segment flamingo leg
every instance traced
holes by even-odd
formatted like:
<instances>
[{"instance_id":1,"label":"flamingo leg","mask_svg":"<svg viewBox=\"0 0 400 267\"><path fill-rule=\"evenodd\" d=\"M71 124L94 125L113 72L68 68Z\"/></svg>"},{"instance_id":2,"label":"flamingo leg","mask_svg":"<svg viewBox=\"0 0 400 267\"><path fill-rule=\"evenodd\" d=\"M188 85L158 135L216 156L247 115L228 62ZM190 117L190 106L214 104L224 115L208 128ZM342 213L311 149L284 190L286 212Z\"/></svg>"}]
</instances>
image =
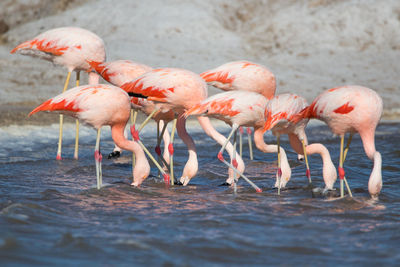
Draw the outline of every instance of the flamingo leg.
<instances>
[{"instance_id":1,"label":"flamingo leg","mask_svg":"<svg viewBox=\"0 0 400 267\"><path fill-rule=\"evenodd\" d=\"M248 141L250 155L250 159L253 160L253 150L252 145L251 128L247 127Z\"/></svg>"},{"instance_id":2,"label":"flamingo leg","mask_svg":"<svg viewBox=\"0 0 400 267\"><path fill-rule=\"evenodd\" d=\"M174 185L174 179L173 162L173 155L174 151L173 147L173 143L175 135L177 120L177 118L174 118L171 132L171 136L170 143L168 148L170 156L170 169L171 185Z\"/></svg>"},{"instance_id":3,"label":"flamingo leg","mask_svg":"<svg viewBox=\"0 0 400 267\"><path fill-rule=\"evenodd\" d=\"M263 191L248 178L242 173L239 172L233 165L228 162L223 158L222 159L222 160L220 159L223 163L233 170L236 174L240 176L256 190L257 193L261 192Z\"/></svg>"},{"instance_id":4,"label":"flamingo leg","mask_svg":"<svg viewBox=\"0 0 400 267\"><path fill-rule=\"evenodd\" d=\"M161 147L160 149L161 140L164 134L168 123L165 123L164 121L163 126L161 132L158 136L157 143L157 148L156 146L155 150L159 158L163 163L168 170L170 167L169 165L164 158L164 157L161 156ZM157 133L159 132L159 128L157 127L158 128ZM160 123L158 122L157 122L158 124Z\"/></svg>"},{"instance_id":5,"label":"flamingo leg","mask_svg":"<svg viewBox=\"0 0 400 267\"><path fill-rule=\"evenodd\" d=\"M139 133L143 128L149 121L153 116L159 109L157 108L155 108L147 117L142 123L139 128L138 131Z\"/></svg>"},{"instance_id":6,"label":"flamingo leg","mask_svg":"<svg viewBox=\"0 0 400 267\"><path fill-rule=\"evenodd\" d=\"M280 136L278 133L277 138L277 145L278 161L278 195L280 195L281 183L282 170L281 169L281 161L280 144Z\"/></svg>"},{"instance_id":7,"label":"flamingo leg","mask_svg":"<svg viewBox=\"0 0 400 267\"><path fill-rule=\"evenodd\" d=\"M243 141L242 143L243 135L243 128L241 125L239 128L239 154L241 158L242 156L242 151L243 143L242 145Z\"/></svg>"},{"instance_id":8,"label":"flamingo leg","mask_svg":"<svg viewBox=\"0 0 400 267\"><path fill-rule=\"evenodd\" d=\"M102 156L100 150L100 139L101 129L98 129L97 134L95 149L94 155L96 166L97 187L97 189L100 189L102 186L102 170L101 166Z\"/></svg>"},{"instance_id":9,"label":"flamingo leg","mask_svg":"<svg viewBox=\"0 0 400 267\"><path fill-rule=\"evenodd\" d=\"M59 137L57 153L56 159L59 160L61 160L61 152L62 144L63 126L63 116L64 115L60 114L59 127ZM68 72L67 77L64 84L63 92L65 92L68 86L71 74L71 72Z\"/></svg>"},{"instance_id":10,"label":"flamingo leg","mask_svg":"<svg viewBox=\"0 0 400 267\"><path fill-rule=\"evenodd\" d=\"M340 148L340 152L339 167L338 169L340 181L340 194L343 199L344 196L344 186L343 182L345 174L343 167L343 154L344 139L344 135L341 136Z\"/></svg>"},{"instance_id":11,"label":"flamingo leg","mask_svg":"<svg viewBox=\"0 0 400 267\"><path fill-rule=\"evenodd\" d=\"M75 142L74 155L74 159L78 159L79 149L79 121L80 120L76 119L76 133ZM76 73L76 86L77 88L80 84L80 73L78 70Z\"/></svg>"},{"instance_id":12,"label":"flamingo leg","mask_svg":"<svg viewBox=\"0 0 400 267\"><path fill-rule=\"evenodd\" d=\"M155 151L157 155L157 161L160 165L161 157L161 152L160 145L161 141L160 134L160 121L157 121L157 144L155 148ZM160 176L160 170L158 170L158 176Z\"/></svg>"},{"instance_id":13,"label":"flamingo leg","mask_svg":"<svg viewBox=\"0 0 400 267\"><path fill-rule=\"evenodd\" d=\"M312 184L311 175L309 165L308 159L306 151L306 148L305 143L303 138L301 141L302 142L304 157L306 165L306 175L308 179L310 185Z\"/></svg>"},{"instance_id":14,"label":"flamingo leg","mask_svg":"<svg viewBox=\"0 0 400 267\"><path fill-rule=\"evenodd\" d=\"M233 124L232 127L232 129L225 141L218 154L218 156L217 156L220 161L223 161L223 152L225 149L234 132L237 130L239 126L237 124Z\"/></svg>"},{"instance_id":15,"label":"flamingo leg","mask_svg":"<svg viewBox=\"0 0 400 267\"><path fill-rule=\"evenodd\" d=\"M237 169L236 153L237 139L237 129L234 133L234 138L233 149L232 162L235 169ZM234 180L233 178L234 184L234 194L238 193L237 192L237 188L238 176L237 177L235 173L234 176Z\"/></svg>"},{"instance_id":16,"label":"flamingo leg","mask_svg":"<svg viewBox=\"0 0 400 267\"><path fill-rule=\"evenodd\" d=\"M349 138L348 138L346 146L344 150L343 159L343 166L347 155L347 153L349 149L350 144L352 140L353 135L354 134L350 133ZM353 197L351 190L347 181L346 176L345 178L345 175L343 179L350 197Z\"/></svg>"},{"instance_id":17,"label":"flamingo leg","mask_svg":"<svg viewBox=\"0 0 400 267\"><path fill-rule=\"evenodd\" d=\"M262 192L262 190L245 176L245 175L241 173L236 169L237 165L237 163L236 162L236 167L230 163L225 160L223 156L223 152L233 134L238 128L239 127L237 124L233 124L232 127L232 129L230 133L226 139L218 154L218 159L230 168L238 175L240 176L247 182L258 192ZM234 161L232 160L233 162L231 163L234 163ZM236 151L236 149L233 150Z\"/></svg>"},{"instance_id":18,"label":"flamingo leg","mask_svg":"<svg viewBox=\"0 0 400 267\"><path fill-rule=\"evenodd\" d=\"M132 108L131 111L130 117L131 121L131 126L135 126L138 112L135 109L135 112ZM134 169L135 165L135 160L136 158L134 153L132 153L132 169Z\"/></svg>"}]
</instances>

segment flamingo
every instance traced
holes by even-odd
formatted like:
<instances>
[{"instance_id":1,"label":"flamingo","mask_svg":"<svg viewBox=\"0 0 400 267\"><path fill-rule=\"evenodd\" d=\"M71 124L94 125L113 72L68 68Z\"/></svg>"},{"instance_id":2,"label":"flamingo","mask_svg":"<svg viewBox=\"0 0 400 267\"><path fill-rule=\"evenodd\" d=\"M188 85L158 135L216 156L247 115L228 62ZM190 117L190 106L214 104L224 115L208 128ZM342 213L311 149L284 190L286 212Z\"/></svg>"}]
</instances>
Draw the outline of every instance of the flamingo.
<instances>
[{"instance_id":1,"label":"flamingo","mask_svg":"<svg viewBox=\"0 0 400 267\"><path fill-rule=\"evenodd\" d=\"M194 106L185 113L185 116L195 115L200 116L207 116L222 120L232 127L232 129L225 142L222 146L218 154L218 159L233 169L236 169L237 164L234 153L232 164L227 163L223 157L223 153L225 146L234 133L234 150L235 152L236 136L236 132L240 126L250 127L254 127L254 132L256 147L265 153L275 153L279 150L276 145L266 145L263 138L265 119L264 115L266 106L268 101L263 95L254 92L242 91L230 91L228 92L220 93L212 96ZM291 171L284 150L280 149L282 151L283 165L284 174L290 177ZM262 192L260 188L256 187L251 184L258 192ZM241 176L248 181L247 177L240 173Z\"/></svg>"},{"instance_id":2,"label":"flamingo","mask_svg":"<svg viewBox=\"0 0 400 267\"><path fill-rule=\"evenodd\" d=\"M244 60L236 61L226 63L220 66L202 73L200 75L207 83L222 90L227 91L234 90L256 92L261 94L268 99L270 99L274 96L276 88L276 80L274 74L264 66L260 64ZM247 128L248 140L251 161L253 159L251 135L251 128ZM240 157L242 154L242 140L243 128L239 127L240 149Z\"/></svg>"},{"instance_id":3,"label":"flamingo","mask_svg":"<svg viewBox=\"0 0 400 267\"><path fill-rule=\"evenodd\" d=\"M105 80L118 87L153 69L147 65L127 60L117 60L110 62L89 62L92 68ZM164 141L165 147L168 147L170 138L168 131L164 126L166 126L165 120L168 122L174 119L174 113L172 111L164 113L160 112L155 113L152 118L158 123L157 131L161 133ZM155 108L154 102L138 98L131 98L132 106L135 110L135 111L140 110L147 115L151 114ZM122 151L117 145L113 152L109 154L108 158L118 157ZM157 135L157 145L155 149L159 157L161 155L160 144L161 138ZM163 155L163 160L167 166L168 165L169 157L169 153L165 148ZM134 124L134 119L132 119L132 124ZM134 118L136 118L136 112L135 114Z\"/></svg>"},{"instance_id":4,"label":"flamingo","mask_svg":"<svg viewBox=\"0 0 400 267\"><path fill-rule=\"evenodd\" d=\"M292 148L300 155L304 155L306 166L306 175L311 185L311 177L307 155L318 153L320 154L323 161L323 176L326 186L325 190L332 190L337 177L336 170L333 164L328 150L321 144L311 144L306 146L307 142L307 137L305 133L305 128L308 122L308 119L303 119L294 123L290 121L291 117L302 111L307 106L307 102L304 98L294 94L285 94L277 95L268 102L265 111L265 116L266 120L263 129L264 131L271 130L277 139L278 157L278 173L276 186L278 189L278 195L280 192L280 188L285 187L290 178L290 175L286 175L282 176L281 164L280 141L280 136L283 134L287 134ZM261 138L259 133L255 134L255 140ZM286 165L287 160L285 155L284 165Z\"/></svg>"},{"instance_id":5,"label":"flamingo","mask_svg":"<svg viewBox=\"0 0 400 267\"><path fill-rule=\"evenodd\" d=\"M32 111L29 115L30 116L39 111L53 111L72 116L97 129L97 136L94 156L96 164L97 188L100 189L102 185L102 171L101 166L102 156L100 152L100 127L107 125L111 126L112 138L115 143L123 149L134 152L136 159L136 164L133 170L133 185L138 187L149 174L150 170L150 166L142 148L137 142L125 139L124 130L130 115L130 100L128 94L121 89L111 85L97 84L99 85L86 85L73 88L65 92L46 101Z\"/></svg>"},{"instance_id":6,"label":"flamingo","mask_svg":"<svg viewBox=\"0 0 400 267\"><path fill-rule=\"evenodd\" d=\"M359 133L363 143L364 150L368 158L373 161L373 168L369 178L368 187L369 192L372 197L377 197L381 191L382 185L382 176L381 169L382 161L381 154L376 150L374 141L375 131L382 114L383 105L381 97L373 90L368 88L356 85L348 85L329 89L317 96L313 102L300 113L292 119L293 123L304 118L315 118L324 121L330 128L333 133L341 137L339 166L338 168L340 183L341 198L344 196L344 191L345 173L343 166L353 134ZM346 133L350 133L346 148L344 151L344 137ZM351 195L350 187L347 187L350 197Z\"/></svg>"},{"instance_id":7,"label":"flamingo","mask_svg":"<svg viewBox=\"0 0 400 267\"><path fill-rule=\"evenodd\" d=\"M182 115L186 110L203 100L207 97L207 86L203 79L198 75L190 71L176 68L162 68L158 69L154 69L121 86L122 89L134 96L139 96L155 102L157 107L153 112L157 111L166 112L173 111L175 115L171 135L171 140L169 145L170 159L170 170L171 184L174 184L173 159L173 144L175 129L177 129L178 134L187 147L189 155L188 160L185 166L179 182L186 186L189 182L196 174L198 170L198 164L196 150L194 142L186 130L186 118ZM137 131L136 138L139 139Z\"/></svg>"},{"instance_id":8,"label":"flamingo","mask_svg":"<svg viewBox=\"0 0 400 267\"><path fill-rule=\"evenodd\" d=\"M24 42L20 44L11 51L11 53L18 53L40 58L65 67L69 70L64 85L63 92L67 89L72 71L76 71L76 86L79 86L80 76L80 71L90 71L90 66L87 61L94 61L101 62L105 60L106 56L104 44L102 39L92 32L78 27L63 27L49 30L40 34L32 39ZM56 159L61 160L62 137L63 125L63 115L60 113L59 139ZM79 131L79 121L76 119L76 138L75 143L74 158L78 159ZM99 76L95 73L89 72L89 85L98 84Z\"/></svg>"}]
</instances>

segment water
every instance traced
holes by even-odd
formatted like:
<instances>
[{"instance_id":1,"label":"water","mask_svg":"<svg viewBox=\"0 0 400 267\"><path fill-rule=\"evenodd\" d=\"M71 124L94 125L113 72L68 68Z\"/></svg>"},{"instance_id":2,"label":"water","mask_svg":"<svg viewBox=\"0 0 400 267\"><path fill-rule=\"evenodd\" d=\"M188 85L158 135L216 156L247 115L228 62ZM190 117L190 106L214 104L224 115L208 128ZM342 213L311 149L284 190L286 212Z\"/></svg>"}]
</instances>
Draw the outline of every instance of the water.
<instances>
[{"instance_id":1,"label":"water","mask_svg":"<svg viewBox=\"0 0 400 267\"><path fill-rule=\"evenodd\" d=\"M219 186L226 178L226 168L215 159L219 147L193 123L187 128L197 141L200 169L198 174L187 187L178 186L168 187L157 176L157 170L152 167L152 174L139 189L130 186L131 173L130 156L126 153L116 160L103 160L103 181L109 185L99 190L95 189L95 167L93 157L95 131L84 127L81 131L80 160L73 160L73 125L66 126L63 161L55 161L57 126L12 126L0 128L0 261L3 266L20 264L38 266L48 265L71 266L94 265L98 266L144 264L152 266L243 265L375 265L395 266L400 259L398 249L400 244L399 167L399 123L383 123L377 128L376 145L383 158L383 189L378 201L372 201L368 195L367 184L372 164L364 154L359 136L355 136L345 167L355 198L340 199L315 195L306 186L305 167L288 147L287 139L283 138L283 146L287 148L293 175L287 189L279 196L273 187L276 168L276 155L267 155L255 150L255 161L248 160L248 149L244 150L248 176L265 191L258 194L241 179L236 196L232 188ZM323 142L331 152L337 166L339 139L331 134L326 126L318 124L307 128L310 142ZM323 187L320 156L312 156L310 160L312 176L316 187ZM183 143L177 138L175 145L176 171L180 175L186 156ZM104 155L112 150L113 146L108 130L104 130L101 147ZM156 133L149 127L142 135L143 142L151 145ZM217 128L227 135L229 127L221 125ZM270 143L275 142L273 136L267 134L265 138Z\"/></svg>"}]
</instances>

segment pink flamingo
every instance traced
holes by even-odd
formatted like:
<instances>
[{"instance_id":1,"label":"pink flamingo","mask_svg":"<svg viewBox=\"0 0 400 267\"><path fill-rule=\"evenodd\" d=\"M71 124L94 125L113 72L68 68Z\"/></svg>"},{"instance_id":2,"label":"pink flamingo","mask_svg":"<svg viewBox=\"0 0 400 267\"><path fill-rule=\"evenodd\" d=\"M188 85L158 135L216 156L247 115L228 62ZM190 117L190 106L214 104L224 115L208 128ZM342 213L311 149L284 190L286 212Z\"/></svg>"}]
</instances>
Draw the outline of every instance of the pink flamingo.
<instances>
[{"instance_id":1,"label":"pink flamingo","mask_svg":"<svg viewBox=\"0 0 400 267\"><path fill-rule=\"evenodd\" d=\"M329 126L333 133L341 137L339 166L338 171L339 172L341 197L344 197L344 187L343 182L346 182L343 166L353 134L358 132L362 140L364 149L366 154L373 162L373 168L369 179L368 188L370 194L373 198L380 193L382 186L382 180L381 167L382 163L381 154L375 148L374 136L376 127L381 117L383 106L381 97L373 90L365 87L355 85L353 86L344 86L330 89L323 92L306 108L297 116L292 119L294 123L304 118L315 118L324 121ZM348 131L350 134L346 148L344 151L344 136ZM349 186L347 186L350 196L352 196Z\"/></svg>"},{"instance_id":2,"label":"pink flamingo","mask_svg":"<svg viewBox=\"0 0 400 267\"><path fill-rule=\"evenodd\" d=\"M268 70L265 66L248 61L243 60L241 61L235 61L226 63L220 66L202 73L200 75L207 83L213 86L226 91L234 90L255 92L261 94L268 99L270 99L274 96L276 88L276 80L274 74ZM251 160L253 159L251 135L251 128L247 128L248 140ZM240 153L240 157L242 154L242 140L243 128L239 127Z\"/></svg>"},{"instance_id":3,"label":"pink flamingo","mask_svg":"<svg viewBox=\"0 0 400 267\"><path fill-rule=\"evenodd\" d=\"M254 127L255 137L255 141L257 148L266 153L277 152L277 147L274 145L266 145L262 137L265 121L264 114L267 103L268 100L262 95L257 93L245 91L231 91L214 95L189 109L185 114L185 116L195 115L202 116L207 116L222 120L228 124L231 125L232 129L222 146L218 154L218 159L223 162L235 171L237 166L235 149L236 143L236 132L240 126ZM234 133L234 143L232 164L228 164L223 157L223 151ZM261 189L251 183L250 184L260 193ZM248 178L240 172L239 173L245 180L249 182ZM285 167L290 171L289 163L286 163ZM234 186L236 183L234 180Z\"/></svg>"},{"instance_id":4,"label":"pink flamingo","mask_svg":"<svg viewBox=\"0 0 400 267\"><path fill-rule=\"evenodd\" d=\"M67 89L72 71L76 71L76 85L79 86L80 75L80 71L90 71L90 66L87 61L96 61L100 62L104 61L106 56L104 44L101 38L92 32L81 28L73 27L65 27L52 29L40 34L32 39L24 42L20 44L11 51L11 53L19 52L21 54L36 57L47 60L57 65L65 66L68 70L68 74L64 85L63 92ZM59 139L56 159L61 160L61 155L63 123L63 115L60 113L60 120ZM76 119L76 137L74 154L74 158L78 159L79 129L79 123ZM95 73L89 73L89 85L97 84L99 80L99 76Z\"/></svg>"},{"instance_id":5,"label":"pink flamingo","mask_svg":"<svg viewBox=\"0 0 400 267\"><path fill-rule=\"evenodd\" d=\"M118 61L106 62L89 62L92 68L107 81L114 85L119 87L145 73L152 70L152 68L146 65L128 60L116 60ZM168 122L174 119L174 115L172 111L164 113L160 112L155 112L152 118L157 122L157 131L161 133L164 141L165 147L168 147L170 138L165 121ZM132 106L135 110L135 114L132 119L133 126L135 122L138 109L147 115L149 115L155 110L155 103L142 98L137 98L133 97L131 100ZM113 152L109 154L108 158L118 157L122 150L116 146ZM165 149L162 158L166 166L169 164L169 153L167 149ZM161 157L160 143L161 139L157 134L157 145L155 149L159 157Z\"/></svg>"},{"instance_id":6,"label":"pink flamingo","mask_svg":"<svg viewBox=\"0 0 400 267\"><path fill-rule=\"evenodd\" d=\"M201 101L207 97L207 86L200 76L192 72L186 70L174 68L162 68L160 69L155 69L140 76L134 80L121 86L125 91L134 96L140 96L156 103L156 107L155 111L168 112L171 110L175 113L171 135L171 141L169 145L170 159L170 164L171 184L174 184L173 161L173 140L176 127L179 136L188 148L189 157L182 174L180 181L183 185L187 185L191 178L195 176L198 170L198 164L196 150L193 140L187 132L185 124L187 119L181 115L188 109ZM135 137L139 139L137 132Z\"/></svg>"},{"instance_id":7,"label":"pink flamingo","mask_svg":"<svg viewBox=\"0 0 400 267\"><path fill-rule=\"evenodd\" d=\"M280 188L285 187L290 178L291 172L287 171L284 175L281 169L280 135L284 134L288 134L290 143L295 152L304 156L306 164L306 175L311 185L311 176L307 156L308 155L316 153L320 154L323 161L323 176L326 186L325 190L332 190L337 177L336 170L333 164L328 150L321 144L311 144L306 146L307 142L307 137L305 133L305 128L308 122L308 119L303 119L294 123L290 121L291 118L303 110L307 105L306 99L294 94L282 94L274 96L268 103L265 110L265 116L266 120L263 129L264 131L271 130L273 134L277 137L278 169L277 181L276 185L278 188L278 195L280 192ZM255 134L255 140L263 137L259 133ZM284 155L284 165L287 163L286 155ZM287 170L287 165L283 168Z\"/></svg>"},{"instance_id":8,"label":"pink flamingo","mask_svg":"<svg viewBox=\"0 0 400 267\"><path fill-rule=\"evenodd\" d=\"M46 101L32 111L29 116L40 111L54 111L75 117L97 129L97 136L94 156L96 164L97 188L100 189L102 185L102 171L101 166L102 156L100 152L100 127L107 125L111 126L112 138L117 145L125 150L132 151L136 157L136 164L133 173L134 180L132 185L139 186L149 174L150 170L150 166L142 148L137 142L126 139L123 133L126 125L129 118L131 105L128 94L116 86L99 84L94 86L90 85L76 87Z\"/></svg>"}]
</instances>

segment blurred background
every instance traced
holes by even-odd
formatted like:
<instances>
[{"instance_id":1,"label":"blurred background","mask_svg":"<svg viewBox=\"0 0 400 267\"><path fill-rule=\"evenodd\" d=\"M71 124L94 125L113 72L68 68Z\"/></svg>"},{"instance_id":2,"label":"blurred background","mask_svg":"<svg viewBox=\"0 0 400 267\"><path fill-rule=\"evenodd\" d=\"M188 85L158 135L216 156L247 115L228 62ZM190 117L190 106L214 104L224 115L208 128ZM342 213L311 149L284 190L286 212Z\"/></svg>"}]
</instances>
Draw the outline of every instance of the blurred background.
<instances>
[{"instance_id":1,"label":"blurred background","mask_svg":"<svg viewBox=\"0 0 400 267\"><path fill-rule=\"evenodd\" d=\"M31 109L42 101L60 93L67 70L44 61L20 55L12 55L8 52L18 44L52 28L67 26L77 26L91 30L101 37L106 44L107 60L127 59L147 64L153 67L176 67L185 68L198 73L230 61L245 59L265 65L277 76L277 93L292 92L304 96L309 102L325 89L347 84L358 84L377 90L384 100L384 119L397 119L400 114L399 104L400 42L400 0L308 0L254 0L250 1L234 0L197 0L193 1L173 0L132 1L128 0L113 1L101 0L62 1L42 0L1 0L0 8L0 124L9 124L24 118ZM210 88L210 95L218 90ZM32 119L23 123L36 121Z\"/></svg>"}]
</instances>

